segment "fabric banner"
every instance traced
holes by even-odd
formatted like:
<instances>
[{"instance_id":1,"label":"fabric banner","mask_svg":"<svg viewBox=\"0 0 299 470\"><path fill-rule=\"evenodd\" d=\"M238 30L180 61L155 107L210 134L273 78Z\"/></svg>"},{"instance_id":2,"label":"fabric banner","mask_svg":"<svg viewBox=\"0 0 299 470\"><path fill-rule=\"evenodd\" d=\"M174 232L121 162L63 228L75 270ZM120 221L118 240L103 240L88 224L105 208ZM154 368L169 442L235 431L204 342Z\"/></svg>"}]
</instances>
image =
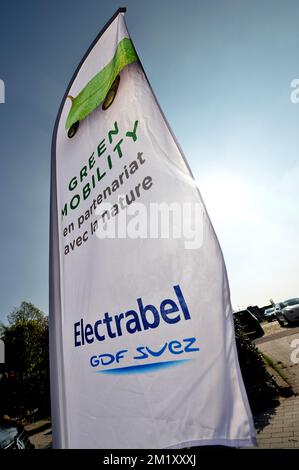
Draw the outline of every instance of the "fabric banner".
<instances>
[{"instance_id":1,"label":"fabric banner","mask_svg":"<svg viewBox=\"0 0 299 470\"><path fill-rule=\"evenodd\" d=\"M52 151L50 254L50 339L51 390L54 448L176 448L199 445L249 446L255 443L254 427L238 363L227 274L221 250L200 194L185 158L159 106L142 67L126 28L123 10L118 10L91 46L71 80L57 117L53 138Z\"/></svg>"}]
</instances>

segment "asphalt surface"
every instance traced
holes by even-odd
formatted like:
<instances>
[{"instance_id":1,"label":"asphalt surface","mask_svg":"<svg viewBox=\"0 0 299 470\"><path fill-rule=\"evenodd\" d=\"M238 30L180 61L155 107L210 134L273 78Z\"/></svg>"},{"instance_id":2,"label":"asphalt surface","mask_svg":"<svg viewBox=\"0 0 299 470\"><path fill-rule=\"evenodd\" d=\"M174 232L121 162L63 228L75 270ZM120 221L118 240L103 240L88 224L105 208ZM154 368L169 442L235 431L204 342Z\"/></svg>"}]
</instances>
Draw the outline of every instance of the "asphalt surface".
<instances>
[{"instance_id":1,"label":"asphalt surface","mask_svg":"<svg viewBox=\"0 0 299 470\"><path fill-rule=\"evenodd\" d=\"M292 388L294 393L299 395L299 363L294 362L292 354L297 346L294 340L299 340L299 327L287 327L277 331L272 329L271 334L263 336L263 337L256 340L255 343L259 350L274 360L278 365L287 382Z\"/></svg>"},{"instance_id":2,"label":"asphalt surface","mask_svg":"<svg viewBox=\"0 0 299 470\"><path fill-rule=\"evenodd\" d=\"M273 333L268 335L267 333L262 337L255 340L254 343L257 345L275 340L289 336L296 335L299 337L299 326L295 325L297 326L287 327L280 327L280 330L276 332L278 333Z\"/></svg>"},{"instance_id":3,"label":"asphalt surface","mask_svg":"<svg viewBox=\"0 0 299 470\"><path fill-rule=\"evenodd\" d=\"M278 398L278 404L266 410L255 417L255 421L257 433L258 448L288 448L299 449L299 363L292 362L292 353L294 350L294 340L299 340L299 326L281 328L276 321L272 324L266 324L262 325L266 335L254 342L259 350L274 360L278 366L285 379L292 388L294 395L289 398Z\"/></svg>"}]
</instances>

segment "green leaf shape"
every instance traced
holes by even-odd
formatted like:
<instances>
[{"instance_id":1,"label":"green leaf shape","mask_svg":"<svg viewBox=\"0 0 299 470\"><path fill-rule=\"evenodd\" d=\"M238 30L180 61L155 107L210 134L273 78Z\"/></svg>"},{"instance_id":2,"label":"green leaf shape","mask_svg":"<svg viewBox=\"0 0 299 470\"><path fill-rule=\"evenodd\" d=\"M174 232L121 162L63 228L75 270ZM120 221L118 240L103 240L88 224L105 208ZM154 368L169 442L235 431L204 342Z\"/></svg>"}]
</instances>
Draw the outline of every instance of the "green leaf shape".
<instances>
[{"instance_id":1,"label":"green leaf shape","mask_svg":"<svg viewBox=\"0 0 299 470\"><path fill-rule=\"evenodd\" d=\"M66 121L66 129L69 129L75 122L83 120L87 116L104 100L112 84L117 76L125 66L138 60L137 54L130 38L124 38L117 46L116 51L111 61L99 72L95 75L72 101L72 105Z\"/></svg>"}]
</instances>

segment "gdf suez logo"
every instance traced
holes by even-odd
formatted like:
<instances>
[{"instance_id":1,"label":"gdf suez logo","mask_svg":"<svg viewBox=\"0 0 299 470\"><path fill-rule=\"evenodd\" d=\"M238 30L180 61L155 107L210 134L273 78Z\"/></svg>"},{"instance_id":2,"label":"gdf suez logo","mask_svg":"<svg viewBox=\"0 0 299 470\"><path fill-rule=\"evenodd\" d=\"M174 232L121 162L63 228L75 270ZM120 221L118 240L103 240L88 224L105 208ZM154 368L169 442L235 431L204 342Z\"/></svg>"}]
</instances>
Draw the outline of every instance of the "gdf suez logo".
<instances>
[{"instance_id":1,"label":"gdf suez logo","mask_svg":"<svg viewBox=\"0 0 299 470\"><path fill-rule=\"evenodd\" d=\"M5 86L4 81L0 79L0 104L4 104L5 102Z\"/></svg>"},{"instance_id":2,"label":"gdf suez logo","mask_svg":"<svg viewBox=\"0 0 299 470\"><path fill-rule=\"evenodd\" d=\"M194 337L178 340L165 341L161 346L155 348L148 346L137 346L134 351L129 351L129 349L122 349L113 354L109 353L94 355L90 358L90 365L94 368L101 368L96 372L121 373L130 373L138 371L140 372L159 369L185 363L190 360L189 353L193 353L201 350L196 344L196 338ZM129 360L130 365L118 367L120 364ZM163 359L162 362L156 362L157 359ZM112 365L114 368L105 368Z\"/></svg>"}]
</instances>

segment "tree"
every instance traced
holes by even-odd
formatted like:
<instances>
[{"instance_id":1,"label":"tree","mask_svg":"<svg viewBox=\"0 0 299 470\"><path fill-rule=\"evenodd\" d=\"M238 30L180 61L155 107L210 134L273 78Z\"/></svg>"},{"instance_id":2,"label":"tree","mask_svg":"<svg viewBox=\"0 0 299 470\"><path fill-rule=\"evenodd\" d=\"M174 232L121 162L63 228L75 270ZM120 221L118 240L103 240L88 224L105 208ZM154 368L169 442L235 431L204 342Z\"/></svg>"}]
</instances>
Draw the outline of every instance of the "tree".
<instances>
[{"instance_id":1,"label":"tree","mask_svg":"<svg viewBox=\"0 0 299 470\"><path fill-rule=\"evenodd\" d=\"M1 385L6 398L4 402L8 414L20 415L38 408L41 412L48 413L50 408L49 389L49 363L48 330L48 318L36 307L32 303L26 302L22 302L19 308L14 309L12 313L8 316L8 325L0 325L0 333L5 343L6 363L6 373Z\"/></svg>"}]
</instances>

